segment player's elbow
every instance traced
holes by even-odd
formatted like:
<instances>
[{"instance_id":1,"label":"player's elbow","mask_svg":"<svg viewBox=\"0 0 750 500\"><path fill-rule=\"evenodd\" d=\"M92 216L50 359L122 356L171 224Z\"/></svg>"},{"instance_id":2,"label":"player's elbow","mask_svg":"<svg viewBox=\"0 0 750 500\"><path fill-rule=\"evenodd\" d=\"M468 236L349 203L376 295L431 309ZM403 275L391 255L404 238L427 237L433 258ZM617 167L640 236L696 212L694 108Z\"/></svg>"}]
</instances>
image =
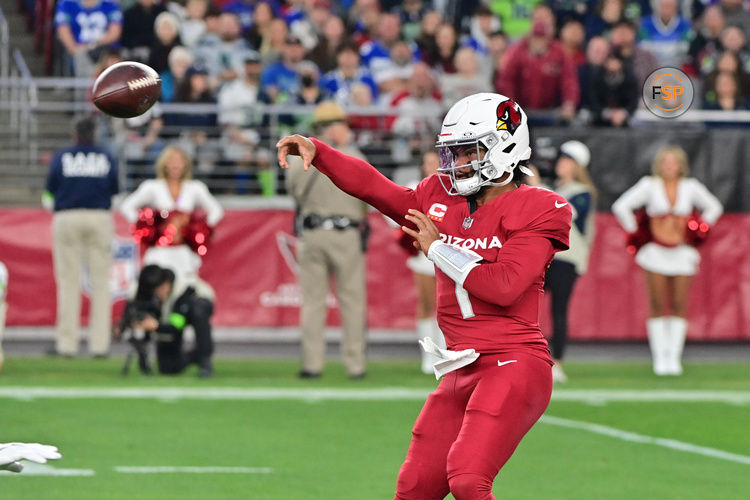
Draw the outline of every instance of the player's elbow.
<instances>
[{"instance_id":1,"label":"player's elbow","mask_svg":"<svg viewBox=\"0 0 750 500\"><path fill-rule=\"evenodd\" d=\"M517 302L520 298L522 294L514 290L509 290L505 291L502 291L496 295L493 301L496 305L503 307L507 307L511 306Z\"/></svg>"},{"instance_id":2,"label":"player's elbow","mask_svg":"<svg viewBox=\"0 0 750 500\"><path fill-rule=\"evenodd\" d=\"M485 302L502 307L510 307L518 301L522 294L511 288L507 288L496 289L498 288L477 287L473 290L471 289L475 288L465 282L464 287L470 294Z\"/></svg>"}]
</instances>

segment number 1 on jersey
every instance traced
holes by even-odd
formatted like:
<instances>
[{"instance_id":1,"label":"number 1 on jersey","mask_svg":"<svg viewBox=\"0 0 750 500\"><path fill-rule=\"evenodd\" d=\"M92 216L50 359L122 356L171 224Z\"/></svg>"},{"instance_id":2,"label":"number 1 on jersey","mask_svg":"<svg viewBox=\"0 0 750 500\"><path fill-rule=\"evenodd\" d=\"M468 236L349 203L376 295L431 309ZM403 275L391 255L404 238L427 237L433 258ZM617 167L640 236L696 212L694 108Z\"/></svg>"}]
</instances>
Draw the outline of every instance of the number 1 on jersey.
<instances>
[{"instance_id":1,"label":"number 1 on jersey","mask_svg":"<svg viewBox=\"0 0 750 500\"><path fill-rule=\"evenodd\" d=\"M455 292L457 300L463 319L467 319L475 316L468 292L463 288L460 284L456 283Z\"/></svg>"}]
</instances>

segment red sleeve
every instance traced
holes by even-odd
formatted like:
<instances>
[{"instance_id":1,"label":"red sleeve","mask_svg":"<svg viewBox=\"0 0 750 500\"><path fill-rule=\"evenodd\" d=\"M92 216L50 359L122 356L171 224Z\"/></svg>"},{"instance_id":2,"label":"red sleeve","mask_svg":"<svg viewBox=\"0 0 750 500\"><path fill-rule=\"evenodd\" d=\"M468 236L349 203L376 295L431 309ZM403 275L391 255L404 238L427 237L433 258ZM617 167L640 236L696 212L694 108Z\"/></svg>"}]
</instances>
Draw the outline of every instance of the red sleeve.
<instances>
[{"instance_id":1,"label":"red sleeve","mask_svg":"<svg viewBox=\"0 0 750 500\"><path fill-rule=\"evenodd\" d=\"M337 187L349 194L369 204L401 225L414 226L403 218L409 209L419 209L416 192L411 189L395 184L379 172L371 165L365 161L342 153L321 141L314 138L310 138L316 147L316 154L313 160L313 165L332 180Z\"/></svg>"},{"instance_id":2,"label":"red sleeve","mask_svg":"<svg viewBox=\"0 0 750 500\"><path fill-rule=\"evenodd\" d=\"M472 295L486 302L504 307L508 307L517 301L535 281L539 279L546 269L555 252L551 240L542 235L531 232L525 234L521 234L506 241L498 253L498 260L493 263L482 264L471 270L462 286Z\"/></svg>"},{"instance_id":3,"label":"red sleeve","mask_svg":"<svg viewBox=\"0 0 750 500\"><path fill-rule=\"evenodd\" d=\"M572 221L572 210L568 201L555 192L541 188L521 186L526 192L522 199L518 200L513 214L505 218L503 223L508 233L508 240L519 234L533 233L551 240L554 247L557 251L569 249L569 234Z\"/></svg>"}]
</instances>

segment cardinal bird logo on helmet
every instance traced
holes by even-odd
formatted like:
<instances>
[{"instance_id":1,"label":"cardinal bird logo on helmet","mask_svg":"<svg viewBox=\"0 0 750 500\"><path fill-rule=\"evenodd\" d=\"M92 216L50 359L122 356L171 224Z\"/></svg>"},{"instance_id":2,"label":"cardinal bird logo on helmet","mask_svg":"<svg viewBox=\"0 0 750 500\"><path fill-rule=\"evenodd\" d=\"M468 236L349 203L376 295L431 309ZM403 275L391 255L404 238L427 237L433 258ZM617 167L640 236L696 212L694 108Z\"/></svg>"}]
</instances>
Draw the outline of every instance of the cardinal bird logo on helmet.
<instances>
[{"instance_id":1,"label":"cardinal bird logo on helmet","mask_svg":"<svg viewBox=\"0 0 750 500\"><path fill-rule=\"evenodd\" d=\"M522 120L520 109L517 103L512 100L508 100L499 104L496 111L497 120L496 128L498 131L503 130L508 130L512 135L521 124Z\"/></svg>"}]
</instances>

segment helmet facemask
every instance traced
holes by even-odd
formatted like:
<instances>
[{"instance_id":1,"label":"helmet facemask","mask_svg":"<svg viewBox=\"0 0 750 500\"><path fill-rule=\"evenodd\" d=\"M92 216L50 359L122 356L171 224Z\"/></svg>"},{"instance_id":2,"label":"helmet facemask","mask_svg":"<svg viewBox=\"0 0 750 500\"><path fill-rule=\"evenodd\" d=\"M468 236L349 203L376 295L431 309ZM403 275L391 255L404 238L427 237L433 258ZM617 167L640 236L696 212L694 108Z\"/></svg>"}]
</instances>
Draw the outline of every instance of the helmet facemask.
<instances>
[{"instance_id":1,"label":"helmet facemask","mask_svg":"<svg viewBox=\"0 0 750 500\"><path fill-rule=\"evenodd\" d=\"M451 180L451 186L446 186L441 175L440 180L443 187L449 195L468 196L476 193L483 187L487 185L503 186L509 184L513 178L512 172L508 172L505 180L499 182L495 181L504 175L504 172L500 172L492 163L490 159L490 150L492 146L497 145L498 142L493 133L489 133L481 137L473 138L469 141L464 141L448 146L438 144L438 154L440 161L439 173L447 174ZM456 160L461 156L471 157L471 152L465 151L472 146L476 151L476 159L462 164L456 164ZM461 171L471 166L472 171L467 174Z\"/></svg>"}]
</instances>

